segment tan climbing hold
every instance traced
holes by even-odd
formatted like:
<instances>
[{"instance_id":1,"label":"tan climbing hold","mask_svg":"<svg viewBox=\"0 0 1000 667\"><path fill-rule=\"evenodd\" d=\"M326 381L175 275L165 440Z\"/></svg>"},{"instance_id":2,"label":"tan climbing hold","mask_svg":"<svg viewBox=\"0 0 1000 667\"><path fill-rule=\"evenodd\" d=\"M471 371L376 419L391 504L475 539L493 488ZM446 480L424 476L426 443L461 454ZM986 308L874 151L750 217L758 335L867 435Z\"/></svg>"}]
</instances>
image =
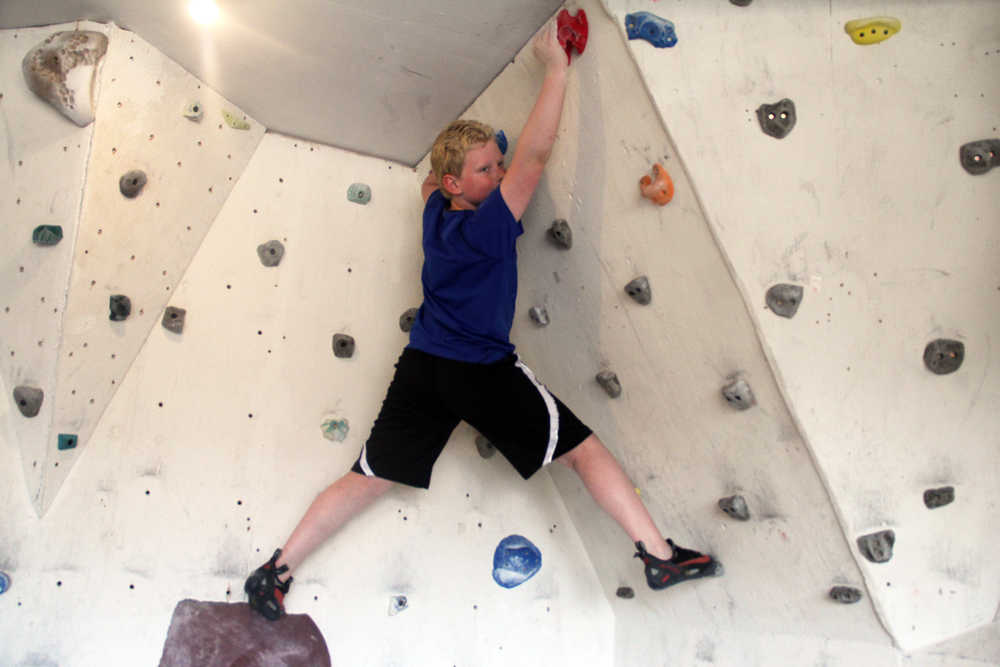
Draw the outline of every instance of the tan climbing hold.
<instances>
[{"instance_id":1,"label":"tan climbing hold","mask_svg":"<svg viewBox=\"0 0 1000 667\"><path fill-rule=\"evenodd\" d=\"M90 31L64 31L55 33L26 54L22 62L22 71L29 89L79 126L85 127L94 121L97 90L97 75L99 64L107 50L108 38L102 33Z\"/></svg>"}]
</instances>

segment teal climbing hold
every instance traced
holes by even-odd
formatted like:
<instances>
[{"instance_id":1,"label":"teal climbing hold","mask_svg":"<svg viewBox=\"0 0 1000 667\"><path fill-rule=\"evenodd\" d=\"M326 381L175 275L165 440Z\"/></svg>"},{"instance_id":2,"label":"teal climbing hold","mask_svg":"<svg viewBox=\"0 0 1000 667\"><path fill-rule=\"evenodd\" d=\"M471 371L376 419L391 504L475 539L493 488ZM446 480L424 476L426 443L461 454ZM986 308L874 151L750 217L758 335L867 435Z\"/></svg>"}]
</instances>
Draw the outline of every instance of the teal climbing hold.
<instances>
[{"instance_id":1,"label":"teal climbing hold","mask_svg":"<svg viewBox=\"0 0 1000 667\"><path fill-rule=\"evenodd\" d=\"M347 438L350 429L348 420L331 416L324 419L321 425L324 438L337 442L342 442Z\"/></svg>"},{"instance_id":2,"label":"teal climbing hold","mask_svg":"<svg viewBox=\"0 0 1000 667\"><path fill-rule=\"evenodd\" d=\"M40 225L33 230L32 239L33 243L40 246L53 246L59 243L63 237L62 227L57 225Z\"/></svg>"},{"instance_id":3,"label":"teal climbing hold","mask_svg":"<svg viewBox=\"0 0 1000 667\"><path fill-rule=\"evenodd\" d=\"M72 449L76 448L78 441L78 436L74 434L59 434L58 439L58 448L60 451Z\"/></svg>"}]
</instances>

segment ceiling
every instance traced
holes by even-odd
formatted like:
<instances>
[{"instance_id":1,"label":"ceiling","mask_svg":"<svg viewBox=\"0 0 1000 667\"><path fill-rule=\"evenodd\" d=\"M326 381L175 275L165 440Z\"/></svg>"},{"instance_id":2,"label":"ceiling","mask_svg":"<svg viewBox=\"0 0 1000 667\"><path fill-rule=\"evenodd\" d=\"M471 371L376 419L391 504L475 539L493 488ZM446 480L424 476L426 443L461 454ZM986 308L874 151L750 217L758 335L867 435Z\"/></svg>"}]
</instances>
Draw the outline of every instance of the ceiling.
<instances>
[{"instance_id":1,"label":"ceiling","mask_svg":"<svg viewBox=\"0 0 1000 667\"><path fill-rule=\"evenodd\" d=\"M391 0L216 0L220 18L208 27L193 20L189 11L190 0L160 0L153 2L123 0L0 0L0 29L42 26L84 19L113 23L136 33L272 131L413 165L423 157L441 128L459 115L474 101L539 28L562 4L561 0L420 0L407 3Z\"/></svg>"}]
</instances>

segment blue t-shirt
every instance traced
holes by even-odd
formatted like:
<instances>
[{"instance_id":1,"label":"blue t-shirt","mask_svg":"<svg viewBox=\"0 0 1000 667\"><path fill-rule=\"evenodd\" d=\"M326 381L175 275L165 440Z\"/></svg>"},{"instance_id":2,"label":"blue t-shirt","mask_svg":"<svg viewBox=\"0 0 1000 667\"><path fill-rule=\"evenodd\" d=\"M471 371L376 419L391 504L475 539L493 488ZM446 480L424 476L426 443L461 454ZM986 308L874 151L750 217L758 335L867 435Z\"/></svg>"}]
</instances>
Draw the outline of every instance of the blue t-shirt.
<instances>
[{"instance_id":1,"label":"blue t-shirt","mask_svg":"<svg viewBox=\"0 0 1000 667\"><path fill-rule=\"evenodd\" d=\"M410 347L441 357L475 363L492 363L512 354L515 348L508 339L514 316L517 288L517 260L515 243L524 228L513 216L497 188L474 211L450 211L450 202L437 190L428 197L423 214L423 239L424 261L422 273L424 300L410 333Z\"/></svg>"}]
</instances>

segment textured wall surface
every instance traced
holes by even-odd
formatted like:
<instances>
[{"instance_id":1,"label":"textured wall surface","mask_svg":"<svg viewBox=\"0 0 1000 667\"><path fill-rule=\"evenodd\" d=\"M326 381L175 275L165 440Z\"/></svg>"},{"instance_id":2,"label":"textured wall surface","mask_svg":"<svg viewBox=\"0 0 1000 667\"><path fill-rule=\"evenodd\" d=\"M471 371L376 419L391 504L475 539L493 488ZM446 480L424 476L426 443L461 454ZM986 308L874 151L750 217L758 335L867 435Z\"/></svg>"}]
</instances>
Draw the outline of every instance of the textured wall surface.
<instances>
[{"instance_id":1,"label":"textured wall surface","mask_svg":"<svg viewBox=\"0 0 1000 667\"><path fill-rule=\"evenodd\" d=\"M973 279L996 269L996 216L983 206L997 197L996 172L973 178L958 167L958 144L995 135L988 79L975 66L994 30L984 4L967 7L979 23L950 26L956 36L922 45L953 56L970 79L951 80L960 96L934 102L944 75L931 68L894 93L871 91L860 61L901 45L913 21L898 7L904 31L879 46L855 47L841 25L872 8L807 8L670 3L602 5L588 0L589 50L574 63L558 142L520 239L520 294L513 338L524 361L602 437L627 470L666 536L719 556L726 576L650 592L626 535L596 507L573 473L558 465L524 483L502 458L480 459L469 427L459 427L437 465L430 492L395 488L297 570L288 610L312 616L337 665L497 665L772 664L980 666L1000 661L989 495L996 473L996 381L988 346L996 331L995 275L986 290ZM419 187L428 165L411 168L283 136L233 130L219 116L225 102L133 33L97 26L111 37L96 125L78 129L23 88L19 60L47 31L0 31L8 163L0 205L15 225L5 226L0 312L4 395L33 369L65 391L95 388L108 406L87 408L90 435L56 485L26 459L50 438L6 399L0 414L0 566L13 583L0 599L0 664L151 664L158 658L178 600L240 600L245 576L281 544L316 493L350 466L369 431L404 343L398 316L420 302ZM465 115L487 121L516 141L542 77L530 49L520 54ZM541 572L517 589L503 590L490 577L493 548L512 532L529 537L544 554ZM624 41L624 14L637 9L661 12L676 23L680 42L670 51ZM968 356L958 373L937 377L922 367L923 346L936 336L964 339ZM786 95L798 104L798 126L782 141L761 133L753 110ZM779 319L764 308L763 291L776 281L801 284L807 293L795 319ZM894 560L875 566L858 554L856 536L887 527L897 531ZM657 161L674 177L675 199L661 208L639 196L638 181ZM742 373L756 393L756 407L736 412L719 391L733 373ZM141 296L125 326L107 321L107 296L129 285ZM140 198L125 201L116 188L120 173L134 163L151 177ZM853 97L889 98L874 116L856 117L837 87L851 84ZM61 246L31 247L31 228L49 222L68 228ZM751 520L738 523L719 510L717 499L739 493L749 503ZM560 250L545 237L553 218L566 218L574 231L573 249ZM934 511L923 506L925 488L954 485L956 502ZM182 335L161 328L158 315L168 303L188 310ZM654 300L644 307L625 294L625 284L648 275ZM256 247L275 239L286 249L279 267L262 267ZM212 105L199 125L180 115L194 90ZM593 379L604 368L617 372L625 391L611 400ZM839 605L826 595L833 585L854 586L865 595L856 605ZM343 443L323 439L320 424L333 416L351 424ZM334 358L330 338L339 332L357 339L354 358ZM57 346L83 354L77 369L57 377ZM355 181L372 186L367 206L346 200ZM885 168L896 151L929 173ZM906 67L899 58L881 66L883 86ZM538 329L527 313L546 305L552 324ZM390 596L407 595L409 609L390 617ZM909 154L930 145L943 155L933 160ZM885 134L879 113L905 132ZM631 600L614 595L621 585L635 589Z\"/></svg>"},{"instance_id":2,"label":"textured wall surface","mask_svg":"<svg viewBox=\"0 0 1000 667\"><path fill-rule=\"evenodd\" d=\"M880 615L895 640L906 649L925 646L993 621L1000 601L1000 569L991 555L998 545L992 528L1000 438L998 351L994 343L1000 336L1000 225L996 210L1000 172L972 176L959 165L959 147L967 142L1000 136L1000 12L994 3L759 2L743 9L727 3L662 5L625 0L608 3L622 33L628 12L654 9L677 26L678 46L662 51L641 40L627 42L697 187L708 220L735 272L790 406L817 461ZM880 45L858 46L843 32L846 21L881 14L899 17L903 30ZM965 362L955 374L931 374L922 361L925 345L939 337L965 342ZM764 135L754 110L784 97L796 103L798 123L783 140ZM764 308L764 292L776 282L803 285L806 293L795 319L779 318ZM872 564L857 553L856 537L886 529L896 532L895 553L889 563ZM923 506L924 490L954 486L956 502L932 511Z\"/></svg>"}]
</instances>

